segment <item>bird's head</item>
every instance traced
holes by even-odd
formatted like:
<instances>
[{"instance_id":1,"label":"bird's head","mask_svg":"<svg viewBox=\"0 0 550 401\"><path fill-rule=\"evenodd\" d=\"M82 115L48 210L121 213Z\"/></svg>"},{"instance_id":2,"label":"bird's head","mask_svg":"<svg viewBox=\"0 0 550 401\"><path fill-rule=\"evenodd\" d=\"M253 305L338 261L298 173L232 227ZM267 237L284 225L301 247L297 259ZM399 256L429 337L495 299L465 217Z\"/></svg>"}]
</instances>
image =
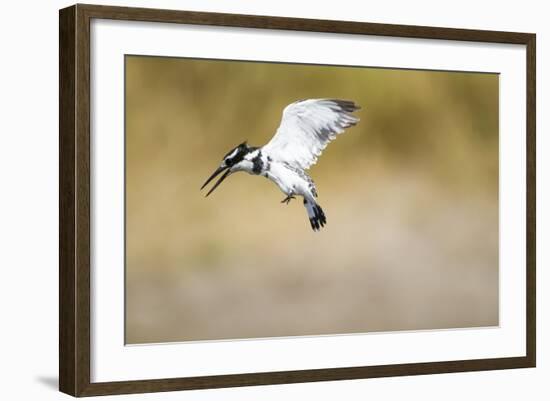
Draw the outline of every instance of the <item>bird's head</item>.
<instances>
[{"instance_id":1,"label":"bird's head","mask_svg":"<svg viewBox=\"0 0 550 401\"><path fill-rule=\"evenodd\" d=\"M224 171L225 172L218 180L215 184L209 191L206 196L210 195L232 172L236 171L238 165L244 158L246 154L250 153L252 148L248 146L247 142L245 141L229 151L224 157L220 165L216 170L206 181L201 188L201 190L217 176Z\"/></svg>"}]
</instances>

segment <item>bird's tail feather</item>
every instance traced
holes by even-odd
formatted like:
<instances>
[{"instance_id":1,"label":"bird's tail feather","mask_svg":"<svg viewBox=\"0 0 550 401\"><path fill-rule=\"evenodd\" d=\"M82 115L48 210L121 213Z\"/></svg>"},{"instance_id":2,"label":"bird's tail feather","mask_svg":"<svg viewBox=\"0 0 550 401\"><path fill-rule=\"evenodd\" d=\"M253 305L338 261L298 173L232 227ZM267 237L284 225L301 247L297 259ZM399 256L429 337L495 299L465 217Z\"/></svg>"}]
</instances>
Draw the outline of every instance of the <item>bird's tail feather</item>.
<instances>
[{"instance_id":1,"label":"bird's tail feather","mask_svg":"<svg viewBox=\"0 0 550 401\"><path fill-rule=\"evenodd\" d=\"M313 201L308 200L304 198L304 205L308 214L311 226L314 231L317 231L326 224L327 220L325 215L322 209L318 204Z\"/></svg>"}]
</instances>

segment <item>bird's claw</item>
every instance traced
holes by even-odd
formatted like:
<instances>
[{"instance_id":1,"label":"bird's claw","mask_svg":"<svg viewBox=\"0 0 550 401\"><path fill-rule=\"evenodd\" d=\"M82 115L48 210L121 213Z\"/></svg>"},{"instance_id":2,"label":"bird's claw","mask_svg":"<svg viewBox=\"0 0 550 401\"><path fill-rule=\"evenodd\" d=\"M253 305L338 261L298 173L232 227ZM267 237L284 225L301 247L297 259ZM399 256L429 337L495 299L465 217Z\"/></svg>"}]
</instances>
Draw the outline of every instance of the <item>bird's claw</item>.
<instances>
[{"instance_id":1,"label":"bird's claw","mask_svg":"<svg viewBox=\"0 0 550 401\"><path fill-rule=\"evenodd\" d=\"M286 203L288 205L291 199L296 199L294 195L290 195L288 196L280 202L282 203Z\"/></svg>"}]
</instances>

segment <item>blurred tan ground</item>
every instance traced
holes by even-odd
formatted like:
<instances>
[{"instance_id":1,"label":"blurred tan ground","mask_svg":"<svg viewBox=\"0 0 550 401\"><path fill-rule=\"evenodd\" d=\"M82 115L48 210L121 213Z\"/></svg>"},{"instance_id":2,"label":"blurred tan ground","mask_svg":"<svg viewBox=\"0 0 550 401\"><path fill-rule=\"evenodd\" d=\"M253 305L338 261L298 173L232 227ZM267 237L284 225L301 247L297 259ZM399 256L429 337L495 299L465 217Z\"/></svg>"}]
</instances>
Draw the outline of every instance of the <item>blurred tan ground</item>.
<instances>
[{"instance_id":1,"label":"blurred tan ground","mask_svg":"<svg viewBox=\"0 0 550 401\"><path fill-rule=\"evenodd\" d=\"M128 56L126 60L126 210L127 221L126 312L126 342L134 343L468 327L498 325L498 75L195 60ZM277 128L283 107L294 100L319 97L352 99L363 107L358 113L362 121L331 144L310 172L318 187L319 202L327 214L328 224L320 233L312 232L300 199L281 206L282 193L269 181L242 173L230 177L207 199L199 189L227 151L247 138L251 145L265 145Z\"/></svg>"}]
</instances>

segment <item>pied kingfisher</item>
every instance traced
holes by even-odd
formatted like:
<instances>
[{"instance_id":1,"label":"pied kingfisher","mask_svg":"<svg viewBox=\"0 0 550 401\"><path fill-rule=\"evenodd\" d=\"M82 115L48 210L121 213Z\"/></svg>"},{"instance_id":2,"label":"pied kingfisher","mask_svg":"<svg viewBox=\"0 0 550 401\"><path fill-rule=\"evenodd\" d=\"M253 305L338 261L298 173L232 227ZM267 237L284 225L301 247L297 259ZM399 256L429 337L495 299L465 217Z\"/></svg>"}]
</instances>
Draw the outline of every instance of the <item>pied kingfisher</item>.
<instances>
[{"instance_id":1,"label":"pied kingfisher","mask_svg":"<svg viewBox=\"0 0 550 401\"><path fill-rule=\"evenodd\" d=\"M317 195L315 184L305 171L312 166L330 141L347 128L356 124L360 120L351 113L361 108L352 101L333 99L308 99L292 103L285 108L279 128L269 143L262 147L251 147L245 141L227 153L218 168L205 182L201 190L225 169L224 173L206 195L210 195L230 174L241 171L256 175L261 175L274 182L287 197L280 202L288 204L297 194L302 197L313 230L317 231L327 223L324 212L316 201Z\"/></svg>"}]
</instances>

